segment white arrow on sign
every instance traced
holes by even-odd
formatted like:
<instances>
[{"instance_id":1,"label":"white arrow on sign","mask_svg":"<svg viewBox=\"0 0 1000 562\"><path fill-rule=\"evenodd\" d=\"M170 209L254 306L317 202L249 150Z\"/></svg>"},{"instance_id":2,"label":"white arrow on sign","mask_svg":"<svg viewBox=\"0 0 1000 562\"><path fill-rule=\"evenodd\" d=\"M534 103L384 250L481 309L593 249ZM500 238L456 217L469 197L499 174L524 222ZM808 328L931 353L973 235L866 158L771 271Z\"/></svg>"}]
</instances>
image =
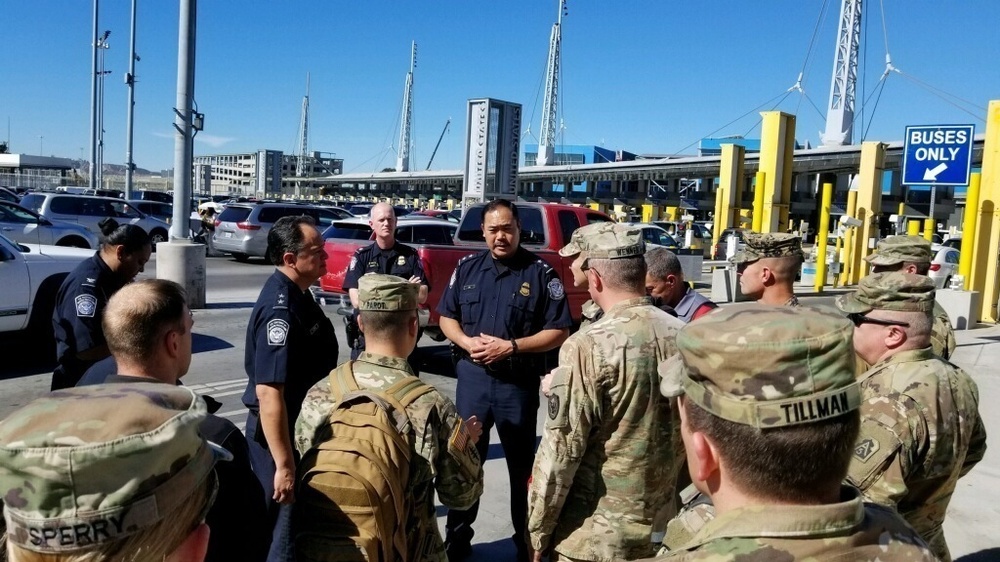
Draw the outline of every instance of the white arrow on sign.
<instances>
[{"instance_id":1,"label":"white arrow on sign","mask_svg":"<svg viewBox=\"0 0 1000 562\"><path fill-rule=\"evenodd\" d=\"M947 169L947 163L941 163L933 168L928 168L925 172L923 179L925 181L936 181L938 175Z\"/></svg>"}]
</instances>

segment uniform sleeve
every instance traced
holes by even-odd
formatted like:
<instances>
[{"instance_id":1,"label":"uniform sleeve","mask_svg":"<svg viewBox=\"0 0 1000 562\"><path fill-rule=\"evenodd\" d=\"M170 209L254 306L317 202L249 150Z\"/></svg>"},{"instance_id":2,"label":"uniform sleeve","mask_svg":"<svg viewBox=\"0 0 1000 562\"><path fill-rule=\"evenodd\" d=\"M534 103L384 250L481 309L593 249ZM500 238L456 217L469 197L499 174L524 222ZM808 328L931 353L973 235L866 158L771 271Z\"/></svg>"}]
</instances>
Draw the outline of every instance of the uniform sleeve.
<instances>
[{"instance_id":1,"label":"uniform sleeve","mask_svg":"<svg viewBox=\"0 0 1000 562\"><path fill-rule=\"evenodd\" d=\"M593 377L586 374L599 372L589 351L593 348L588 339L577 334L565 342L560 352L559 365L553 372L553 379L547 405L547 415L541 441L533 468L528 494L528 529L530 544L537 551L545 551L551 544L551 537L587 446L587 440L598 414L593 398L596 392Z\"/></svg>"},{"instance_id":2,"label":"uniform sleeve","mask_svg":"<svg viewBox=\"0 0 1000 562\"><path fill-rule=\"evenodd\" d=\"M328 424L331 412L335 406L330 389L330 383L328 378L323 378L308 391L304 400L298 417L295 423L295 447L299 454L303 455L317 444L328 439L333 436L323 432L324 428L328 428Z\"/></svg>"},{"instance_id":3,"label":"uniform sleeve","mask_svg":"<svg viewBox=\"0 0 1000 562\"><path fill-rule=\"evenodd\" d=\"M290 332L293 328L293 318L287 307L274 307L270 310L266 309L255 320L254 331L255 345L254 366L255 380L256 384L282 384L286 382L289 353L288 341L293 337Z\"/></svg>"},{"instance_id":4,"label":"uniform sleeve","mask_svg":"<svg viewBox=\"0 0 1000 562\"><path fill-rule=\"evenodd\" d=\"M977 415L975 423L972 430L972 436L969 443L969 447L961 471L960 476L964 476L979 462L983 459L987 448L987 437L984 423L981 415ZM975 385L972 385L972 392L975 400L974 404L978 413L980 404L978 389Z\"/></svg>"},{"instance_id":5,"label":"uniform sleeve","mask_svg":"<svg viewBox=\"0 0 1000 562\"><path fill-rule=\"evenodd\" d=\"M469 440L468 432L454 405L450 400L440 399L435 406L437 423L428 423L429 429L436 432L437 455L433 463L435 470L435 489L442 504L453 509L469 509L482 495L484 483L484 475L477 449Z\"/></svg>"},{"instance_id":6,"label":"uniform sleeve","mask_svg":"<svg viewBox=\"0 0 1000 562\"><path fill-rule=\"evenodd\" d=\"M65 328L72 333L72 339L75 343L75 353L80 353L104 345L105 341L101 324L102 315L107 303L101 291L91 284L81 283L73 290L68 292L60 304L60 309Z\"/></svg>"},{"instance_id":7,"label":"uniform sleeve","mask_svg":"<svg viewBox=\"0 0 1000 562\"><path fill-rule=\"evenodd\" d=\"M359 278L363 275L365 268L365 262L363 254L367 248L359 248L354 253L351 259L343 281L342 287L345 292L351 289L357 289Z\"/></svg>"},{"instance_id":8,"label":"uniform sleeve","mask_svg":"<svg viewBox=\"0 0 1000 562\"><path fill-rule=\"evenodd\" d=\"M861 491L867 501L895 508L908 492L906 480L913 470L919 465L921 452L928 446L928 429L919 406L905 395L893 394L889 396L874 396L861 405L861 429L849 467L847 480Z\"/></svg>"},{"instance_id":9,"label":"uniform sleeve","mask_svg":"<svg viewBox=\"0 0 1000 562\"><path fill-rule=\"evenodd\" d=\"M932 348L935 354L944 359L950 359L954 352L957 345L954 331L951 325L950 319L946 311L937 303L935 303L931 340Z\"/></svg>"},{"instance_id":10,"label":"uniform sleeve","mask_svg":"<svg viewBox=\"0 0 1000 562\"><path fill-rule=\"evenodd\" d=\"M569 312L568 302L563 284L554 270L546 264L544 266L543 279L546 289L542 293L539 307L542 313L544 321L541 330L568 328L572 326L572 319Z\"/></svg>"},{"instance_id":11,"label":"uniform sleeve","mask_svg":"<svg viewBox=\"0 0 1000 562\"><path fill-rule=\"evenodd\" d=\"M463 267L464 259L458 263L449 280L449 285L444 289L436 311L442 316L447 317L461 322L462 318L459 302L459 293L461 288Z\"/></svg>"}]
</instances>

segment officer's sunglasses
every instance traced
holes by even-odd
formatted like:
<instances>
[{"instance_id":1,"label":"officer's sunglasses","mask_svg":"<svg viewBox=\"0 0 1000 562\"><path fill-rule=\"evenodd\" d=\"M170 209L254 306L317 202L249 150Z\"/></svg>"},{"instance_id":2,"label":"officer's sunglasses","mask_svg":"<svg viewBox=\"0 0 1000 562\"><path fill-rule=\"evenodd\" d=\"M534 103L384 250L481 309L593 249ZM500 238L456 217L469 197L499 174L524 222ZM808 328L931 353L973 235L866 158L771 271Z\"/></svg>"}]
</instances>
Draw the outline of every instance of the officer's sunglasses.
<instances>
[{"instance_id":1,"label":"officer's sunglasses","mask_svg":"<svg viewBox=\"0 0 1000 562\"><path fill-rule=\"evenodd\" d=\"M909 323L905 322L873 318L868 317L861 313L850 313L846 316L853 323L855 327L859 327L863 324L868 323L883 326L893 326L910 327Z\"/></svg>"}]
</instances>

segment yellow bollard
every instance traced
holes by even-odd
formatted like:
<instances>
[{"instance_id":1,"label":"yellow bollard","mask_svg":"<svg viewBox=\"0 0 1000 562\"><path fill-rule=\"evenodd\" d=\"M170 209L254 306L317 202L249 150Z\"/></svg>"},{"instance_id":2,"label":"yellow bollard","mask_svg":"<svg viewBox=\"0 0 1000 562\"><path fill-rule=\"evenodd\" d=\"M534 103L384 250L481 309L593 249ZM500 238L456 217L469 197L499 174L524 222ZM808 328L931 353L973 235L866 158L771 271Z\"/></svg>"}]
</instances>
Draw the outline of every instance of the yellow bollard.
<instances>
[{"instance_id":1,"label":"yellow bollard","mask_svg":"<svg viewBox=\"0 0 1000 562\"><path fill-rule=\"evenodd\" d=\"M907 223L907 234L916 236L920 235L920 220L909 220Z\"/></svg>"},{"instance_id":2,"label":"yellow bollard","mask_svg":"<svg viewBox=\"0 0 1000 562\"><path fill-rule=\"evenodd\" d=\"M757 172L755 177L753 210L752 215L752 230L755 232L762 232L764 202L766 173L764 172Z\"/></svg>"},{"instance_id":3,"label":"yellow bollard","mask_svg":"<svg viewBox=\"0 0 1000 562\"><path fill-rule=\"evenodd\" d=\"M853 258L853 252L854 228L848 228L843 241L844 255L840 276L840 285L845 286L850 282L848 274ZM858 192L855 190L849 190L848 195L846 213L849 216L853 217L857 209L857 200Z\"/></svg>"},{"instance_id":4,"label":"yellow bollard","mask_svg":"<svg viewBox=\"0 0 1000 562\"><path fill-rule=\"evenodd\" d=\"M832 203L833 191L833 185L830 183L824 183L822 187L822 205L820 210L819 223L819 227L817 230L817 252L816 275L814 286L815 292L822 292L826 282L827 270L826 256L827 250L827 240L829 232L830 212Z\"/></svg>"},{"instance_id":5,"label":"yellow bollard","mask_svg":"<svg viewBox=\"0 0 1000 562\"><path fill-rule=\"evenodd\" d=\"M935 222L933 218L928 218L924 220L923 237L928 241L932 241L935 228Z\"/></svg>"},{"instance_id":6,"label":"yellow bollard","mask_svg":"<svg viewBox=\"0 0 1000 562\"><path fill-rule=\"evenodd\" d=\"M842 237L838 236L835 243L835 260L838 264L841 269L845 266L841 257L842 245L841 247ZM839 284L840 274L833 276L833 288L837 288Z\"/></svg>"},{"instance_id":7,"label":"yellow bollard","mask_svg":"<svg viewBox=\"0 0 1000 562\"><path fill-rule=\"evenodd\" d=\"M970 290L971 275L974 253L974 245L976 237L977 219L977 211L980 195L981 173L972 173L967 191L965 211L963 225L963 237L961 242L959 272L964 280L963 290Z\"/></svg>"}]
</instances>

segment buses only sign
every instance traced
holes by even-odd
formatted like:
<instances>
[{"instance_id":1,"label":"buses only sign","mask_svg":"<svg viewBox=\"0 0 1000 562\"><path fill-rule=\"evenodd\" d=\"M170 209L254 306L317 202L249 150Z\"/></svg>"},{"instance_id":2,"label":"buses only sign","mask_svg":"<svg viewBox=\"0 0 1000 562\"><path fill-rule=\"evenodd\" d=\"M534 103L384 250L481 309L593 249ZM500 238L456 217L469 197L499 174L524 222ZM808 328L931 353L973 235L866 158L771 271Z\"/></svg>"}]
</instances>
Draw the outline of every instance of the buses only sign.
<instances>
[{"instance_id":1,"label":"buses only sign","mask_svg":"<svg viewBox=\"0 0 1000 562\"><path fill-rule=\"evenodd\" d=\"M973 149L974 125L930 125L928 126L908 126L906 130L902 183L906 185L932 185L945 186L968 185L969 181Z\"/></svg>"}]
</instances>

